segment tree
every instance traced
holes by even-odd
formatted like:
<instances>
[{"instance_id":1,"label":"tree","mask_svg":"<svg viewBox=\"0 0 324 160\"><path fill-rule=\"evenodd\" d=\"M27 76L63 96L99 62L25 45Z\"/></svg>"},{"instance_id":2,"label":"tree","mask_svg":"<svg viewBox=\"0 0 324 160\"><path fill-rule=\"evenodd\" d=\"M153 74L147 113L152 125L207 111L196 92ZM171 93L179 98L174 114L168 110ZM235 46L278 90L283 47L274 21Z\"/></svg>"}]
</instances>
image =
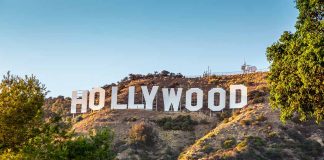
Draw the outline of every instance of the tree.
<instances>
[{"instance_id":1,"label":"tree","mask_svg":"<svg viewBox=\"0 0 324 160\"><path fill-rule=\"evenodd\" d=\"M94 130L94 132L90 132L90 136L80 136L74 139L75 140L70 140L65 143L63 148L67 148L67 158L65 159L91 159L110 160L115 159L116 153L116 152L112 150L112 143L114 135L110 128L102 128L100 129Z\"/></svg>"},{"instance_id":2,"label":"tree","mask_svg":"<svg viewBox=\"0 0 324 160\"><path fill-rule=\"evenodd\" d=\"M45 96L47 92L45 86L38 81L34 75L30 77L26 76L23 78L17 76L11 75L9 71L3 78L0 84L0 149L11 149L15 150L19 147L30 138L36 135L38 131L38 126L41 125L42 113L42 106L44 103Z\"/></svg>"},{"instance_id":3,"label":"tree","mask_svg":"<svg viewBox=\"0 0 324 160\"><path fill-rule=\"evenodd\" d=\"M267 49L267 57L269 62L271 63L269 76L270 94L270 103L273 108L279 108L281 112L281 120L284 121L296 114L302 121L309 119L315 119L318 123L323 120L324 110L324 49L324 23L323 19L324 15L324 0L297 0L296 2L299 13L298 19L295 26L297 28L295 33L285 31L278 41L269 47Z\"/></svg>"},{"instance_id":4,"label":"tree","mask_svg":"<svg viewBox=\"0 0 324 160\"><path fill-rule=\"evenodd\" d=\"M133 125L129 132L130 143L136 145L149 145L153 143L154 136L153 129L150 125L147 124L143 121L139 123Z\"/></svg>"},{"instance_id":5,"label":"tree","mask_svg":"<svg viewBox=\"0 0 324 160\"><path fill-rule=\"evenodd\" d=\"M103 128L95 130L88 136L77 136L72 129L71 121L66 116L64 112L64 106L66 102L72 100L69 98L65 98L61 96L54 98L55 103L44 105L46 90L45 86L40 83L34 76L22 78L12 75L8 72L0 84L0 159L109 159L114 159L115 154L112 149L113 133L110 128ZM49 97L49 101L53 100ZM48 112L45 114L42 112Z\"/></svg>"},{"instance_id":6,"label":"tree","mask_svg":"<svg viewBox=\"0 0 324 160\"><path fill-rule=\"evenodd\" d=\"M169 76L170 72L165 70L162 70L160 74L163 78L164 77Z\"/></svg>"},{"instance_id":7,"label":"tree","mask_svg":"<svg viewBox=\"0 0 324 160\"><path fill-rule=\"evenodd\" d=\"M58 131L51 131L51 129L47 128L48 133L44 132L29 140L27 144L23 146L22 150L18 153L8 154L15 156L21 156L27 159L38 159L42 160L51 159L102 159L109 160L114 159L116 155L112 148L113 137L114 137L112 130L109 128L105 128L97 129L89 133L89 136L83 135L78 136L65 134L65 137L60 136ZM5 154L4 157L9 156ZM2 158L0 155L0 159Z\"/></svg>"}]
</instances>

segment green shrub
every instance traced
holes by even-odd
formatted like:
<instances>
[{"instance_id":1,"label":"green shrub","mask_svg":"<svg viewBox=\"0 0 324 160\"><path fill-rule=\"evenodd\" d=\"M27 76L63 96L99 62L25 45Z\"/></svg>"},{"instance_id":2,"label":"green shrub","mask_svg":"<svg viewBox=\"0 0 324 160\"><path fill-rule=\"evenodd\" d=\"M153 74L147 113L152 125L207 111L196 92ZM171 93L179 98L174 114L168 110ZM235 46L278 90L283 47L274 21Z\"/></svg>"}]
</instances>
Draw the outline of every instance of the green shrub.
<instances>
[{"instance_id":1,"label":"green shrub","mask_svg":"<svg viewBox=\"0 0 324 160\"><path fill-rule=\"evenodd\" d=\"M135 122L139 119L138 118L137 116L132 116L134 117L125 117L124 120L126 122Z\"/></svg>"},{"instance_id":2,"label":"green shrub","mask_svg":"<svg viewBox=\"0 0 324 160\"><path fill-rule=\"evenodd\" d=\"M259 88L256 90L254 90L250 92L249 91L248 98L248 99L252 100L252 104L263 103L266 101L266 97L269 92L269 89L266 87L263 87Z\"/></svg>"},{"instance_id":3,"label":"green shrub","mask_svg":"<svg viewBox=\"0 0 324 160\"><path fill-rule=\"evenodd\" d=\"M290 137L294 140L296 140L300 142L303 142L305 138L294 129L288 129L286 132L288 135Z\"/></svg>"},{"instance_id":4,"label":"green shrub","mask_svg":"<svg viewBox=\"0 0 324 160\"><path fill-rule=\"evenodd\" d=\"M311 156L314 157L320 156L323 152L324 154L324 148L320 146L322 145L321 144L315 141L311 140L306 140L303 142L299 144L301 145L299 145L301 149L305 152L306 152L306 154Z\"/></svg>"},{"instance_id":5,"label":"green shrub","mask_svg":"<svg viewBox=\"0 0 324 160\"><path fill-rule=\"evenodd\" d=\"M224 142L223 140L222 147L223 149L227 149L231 148L236 145L236 139L233 137L229 138L227 138Z\"/></svg>"},{"instance_id":6,"label":"green shrub","mask_svg":"<svg viewBox=\"0 0 324 160\"><path fill-rule=\"evenodd\" d=\"M248 144L247 140L244 140L242 141L236 146L239 151L245 150L248 145Z\"/></svg>"},{"instance_id":7,"label":"green shrub","mask_svg":"<svg viewBox=\"0 0 324 160\"><path fill-rule=\"evenodd\" d=\"M271 132L268 134L268 138L274 138L278 137L278 133L276 132Z\"/></svg>"},{"instance_id":8,"label":"green shrub","mask_svg":"<svg viewBox=\"0 0 324 160\"><path fill-rule=\"evenodd\" d=\"M212 145L206 145L202 147L202 152L206 153L207 154L208 154L214 151L213 147L210 146Z\"/></svg>"},{"instance_id":9,"label":"green shrub","mask_svg":"<svg viewBox=\"0 0 324 160\"><path fill-rule=\"evenodd\" d=\"M264 160L264 158L257 153L255 152L257 151L252 150L248 150L245 152L241 153L236 157L239 157L239 159L244 160ZM234 160L233 158L232 160Z\"/></svg>"},{"instance_id":10,"label":"green shrub","mask_svg":"<svg viewBox=\"0 0 324 160\"><path fill-rule=\"evenodd\" d=\"M55 138L45 134L41 134L34 138L29 141L29 143L24 146L20 152L23 154L24 159L38 159L42 160L51 159L113 159L117 155L113 152L112 147L113 135L112 131L108 128L104 128L93 132L88 136L67 137L67 139L60 141L56 140Z\"/></svg>"},{"instance_id":11,"label":"green shrub","mask_svg":"<svg viewBox=\"0 0 324 160\"><path fill-rule=\"evenodd\" d=\"M222 121L226 118L228 118L232 116L232 111L231 110L227 110L222 112L218 114L217 115L219 120Z\"/></svg>"},{"instance_id":12,"label":"green shrub","mask_svg":"<svg viewBox=\"0 0 324 160\"><path fill-rule=\"evenodd\" d=\"M165 117L156 121L157 124L165 130L180 130L189 131L194 130L194 126L198 124L198 122L193 120L192 120L190 115L185 116L181 115L180 115L173 119L170 117Z\"/></svg>"},{"instance_id":13,"label":"green shrub","mask_svg":"<svg viewBox=\"0 0 324 160\"><path fill-rule=\"evenodd\" d=\"M275 148L270 148L272 149L268 149L265 153L265 156L270 159L283 159L281 151L281 149Z\"/></svg>"},{"instance_id":14,"label":"green shrub","mask_svg":"<svg viewBox=\"0 0 324 160\"><path fill-rule=\"evenodd\" d=\"M10 149L9 149L5 151L0 155L0 159L5 160L19 160L23 159L24 155L21 153L16 153L14 152Z\"/></svg>"},{"instance_id":15,"label":"green shrub","mask_svg":"<svg viewBox=\"0 0 324 160\"><path fill-rule=\"evenodd\" d=\"M237 146L241 148L248 147L246 146L256 147L260 147L265 145L266 143L262 138L258 137L248 136L249 137L245 137L243 141L240 142Z\"/></svg>"},{"instance_id":16,"label":"green shrub","mask_svg":"<svg viewBox=\"0 0 324 160\"><path fill-rule=\"evenodd\" d=\"M253 146L256 147L260 147L265 145L266 143L262 138L258 137L253 137L251 136L247 138L249 143Z\"/></svg>"},{"instance_id":17,"label":"green shrub","mask_svg":"<svg viewBox=\"0 0 324 160\"><path fill-rule=\"evenodd\" d=\"M111 147L113 138L113 134L111 130L108 128L102 128L104 129L97 130L94 132L90 133L89 137L84 136L80 136L78 137L74 140L70 140L63 146L66 148L67 154L67 158L70 159L112 159L115 157L115 153L112 151Z\"/></svg>"},{"instance_id":18,"label":"green shrub","mask_svg":"<svg viewBox=\"0 0 324 160\"><path fill-rule=\"evenodd\" d=\"M264 103L266 99L265 97L257 97L252 100L252 104Z\"/></svg>"}]
</instances>

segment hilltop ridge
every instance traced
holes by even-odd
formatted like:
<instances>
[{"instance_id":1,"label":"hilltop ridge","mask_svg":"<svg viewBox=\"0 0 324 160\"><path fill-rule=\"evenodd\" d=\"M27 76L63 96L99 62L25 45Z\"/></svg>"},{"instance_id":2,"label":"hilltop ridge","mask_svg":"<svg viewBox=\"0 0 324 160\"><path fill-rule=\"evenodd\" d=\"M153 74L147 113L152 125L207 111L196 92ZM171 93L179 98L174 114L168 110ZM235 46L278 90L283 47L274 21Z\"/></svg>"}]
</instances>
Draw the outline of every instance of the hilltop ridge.
<instances>
[{"instance_id":1,"label":"hilltop ridge","mask_svg":"<svg viewBox=\"0 0 324 160\"><path fill-rule=\"evenodd\" d=\"M131 74L116 84L110 84L103 87L106 91L106 107L99 111L92 111L85 114L74 115L73 122L73 128L77 134L88 134L92 129L105 127L109 127L115 132L114 147L118 154L117 159L280 159L284 157L290 159L311 159L314 157L321 157L323 152L323 145L324 129L322 124L318 125L311 123L302 123L297 120L295 122L290 121L285 125L279 121L279 112L272 110L268 104L267 98L269 93L266 80L267 76L267 72L259 72L247 74L230 75L222 76L205 76L193 78L187 78L180 74L172 74L168 72L160 73L162 74L155 74L141 75ZM187 112L184 106L184 101L181 102L181 112L163 112L163 101L162 96L158 91L155 107L152 111L138 110L111 110L109 106L111 94L111 87L118 85L119 89L118 96L119 103L127 103L128 91L128 86L135 86L136 90L135 103L142 103L142 97L140 93L140 86L144 85L150 87L157 85L161 87L174 88L180 87L185 89L197 87L202 89L206 94L210 88L219 87L228 90L231 84L244 84L248 89L248 104L245 108L233 110L229 109L228 102L225 110L221 112L211 112L205 103L203 109L198 112ZM60 97L60 99L51 99L47 106L59 106L68 111L69 98ZM137 136L150 136L153 142L149 145L140 144L133 144L134 139L132 137L134 131ZM135 129L134 128L138 127L143 128L147 127L153 131L148 134ZM48 107L53 110L56 107ZM72 116L70 113L65 116ZM292 154L295 152L300 152L297 154Z\"/></svg>"}]
</instances>

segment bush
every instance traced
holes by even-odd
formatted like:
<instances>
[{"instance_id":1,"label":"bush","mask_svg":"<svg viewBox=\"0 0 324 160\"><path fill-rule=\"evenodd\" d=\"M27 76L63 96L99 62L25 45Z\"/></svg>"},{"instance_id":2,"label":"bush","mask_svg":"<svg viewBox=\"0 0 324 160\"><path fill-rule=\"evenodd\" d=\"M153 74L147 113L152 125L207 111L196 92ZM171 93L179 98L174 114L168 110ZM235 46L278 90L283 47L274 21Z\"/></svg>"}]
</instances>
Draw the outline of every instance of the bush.
<instances>
[{"instance_id":1,"label":"bush","mask_svg":"<svg viewBox=\"0 0 324 160\"><path fill-rule=\"evenodd\" d=\"M264 146L266 142L261 138L259 137L253 137L251 136L247 138L248 142L254 147L259 147Z\"/></svg>"},{"instance_id":2,"label":"bush","mask_svg":"<svg viewBox=\"0 0 324 160\"><path fill-rule=\"evenodd\" d=\"M251 99L252 100L252 104L262 103L265 102L266 98L264 97L267 95L268 91L263 88L260 89L251 91L248 95L248 99Z\"/></svg>"},{"instance_id":3,"label":"bush","mask_svg":"<svg viewBox=\"0 0 324 160\"><path fill-rule=\"evenodd\" d=\"M0 155L0 159L5 160L16 160L23 159L24 156L22 155L24 154L18 153L13 152L11 149L9 149L7 150Z\"/></svg>"},{"instance_id":4,"label":"bush","mask_svg":"<svg viewBox=\"0 0 324 160\"><path fill-rule=\"evenodd\" d=\"M269 136L267 137L272 139L273 138L277 138L278 137L278 133L276 132L271 132L267 135Z\"/></svg>"},{"instance_id":5,"label":"bush","mask_svg":"<svg viewBox=\"0 0 324 160\"><path fill-rule=\"evenodd\" d=\"M130 143L132 144L139 145L149 145L153 143L154 139L153 128L149 125L144 122L139 122L141 123L134 124L129 132Z\"/></svg>"},{"instance_id":6,"label":"bush","mask_svg":"<svg viewBox=\"0 0 324 160\"><path fill-rule=\"evenodd\" d=\"M207 154L208 154L214 151L213 147L209 145L206 145L202 147L201 151Z\"/></svg>"},{"instance_id":7,"label":"bush","mask_svg":"<svg viewBox=\"0 0 324 160\"><path fill-rule=\"evenodd\" d=\"M248 146L248 142L245 140L242 141L236 146L239 151L241 151L245 150Z\"/></svg>"},{"instance_id":8,"label":"bush","mask_svg":"<svg viewBox=\"0 0 324 160\"><path fill-rule=\"evenodd\" d=\"M218 85L217 84L219 83L219 79L210 79L209 81L208 79L208 84Z\"/></svg>"},{"instance_id":9,"label":"bush","mask_svg":"<svg viewBox=\"0 0 324 160\"><path fill-rule=\"evenodd\" d=\"M243 141L240 142L237 146L237 147L241 148L245 148L249 146L254 147L260 147L265 145L266 144L264 140L262 138L258 137L248 136L249 137L245 137Z\"/></svg>"},{"instance_id":10,"label":"bush","mask_svg":"<svg viewBox=\"0 0 324 160\"><path fill-rule=\"evenodd\" d=\"M265 97L257 97L252 100L252 104L264 103L266 99Z\"/></svg>"},{"instance_id":11,"label":"bush","mask_svg":"<svg viewBox=\"0 0 324 160\"><path fill-rule=\"evenodd\" d=\"M136 122L139 118L136 116L132 116L134 117L125 117L124 120L126 122Z\"/></svg>"},{"instance_id":12,"label":"bush","mask_svg":"<svg viewBox=\"0 0 324 160\"><path fill-rule=\"evenodd\" d=\"M300 142L303 142L305 138L294 129L288 129L286 132L290 138L293 138L291 139L296 140Z\"/></svg>"},{"instance_id":13,"label":"bush","mask_svg":"<svg viewBox=\"0 0 324 160\"><path fill-rule=\"evenodd\" d=\"M270 159L282 159L283 158L281 153L281 149L274 148L270 148L272 149L268 149L265 153L265 156Z\"/></svg>"},{"instance_id":14,"label":"bush","mask_svg":"<svg viewBox=\"0 0 324 160\"><path fill-rule=\"evenodd\" d=\"M67 158L70 159L112 159L115 157L115 153L112 151L111 147L113 138L113 134L111 130L108 128L102 128L104 129L97 130L94 132L90 133L89 137L84 136L80 136L78 137L74 140L70 140L64 145L66 148L67 154Z\"/></svg>"},{"instance_id":15,"label":"bush","mask_svg":"<svg viewBox=\"0 0 324 160\"><path fill-rule=\"evenodd\" d=\"M185 116L181 115L180 115L173 119L170 117L165 117L159 120L157 120L157 124L165 130L180 130L189 131L194 130L194 126L198 124L198 122L193 120L192 120L190 115Z\"/></svg>"},{"instance_id":16,"label":"bush","mask_svg":"<svg viewBox=\"0 0 324 160\"><path fill-rule=\"evenodd\" d=\"M164 70L160 72L160 76L164 77L169 76L170 72L165 70Z\"/></svg>"},{"instance_id":17,"label":"bush","mask_svg":"<svg viewBox=\"0 0 324 160\"><path fill-rule=\"evenodd\" d=\"M262 97L267 95L267 92L262 89L257 89L259 90L254 90L250 92L249 93L248 97L252 99L255 98Z\"/></svg>"},{"instance_id":18,"label":"bush","mask_svg":"<svg viewBox=\"0 0 324 160\"><path fill-rule=\"evenodd\" d=\"M42 160L49 159L114 159L116 154L113 152L112 147L113 135L112 131L108 128L104 128L91 133L90 132L90 136L67 137L66 139L58 140L53 135L41 134L34 138L29 141L21 150L18 154L23 154L24 159L38 159Z\"/></svg>"},{"instance_id":19,"label":"bush","mask_svg":"<svg viewBox=\"0 0 324 160\"><path fill-rule=\"evenodd\" d=\"M324 148L321 147L321 144L315 141L311 140L305 140L304 142L300 143L300 148L308 154L306 155L309 155L313 157L316 157L321 155L322 152L323 154Z\"/></svg>"},{"instance_id":20,"label":"bush","mask_svg":"<svg viewBox=\"0 0 324 160\"><path fill-rule=\"evenodd\" d=\"M229 111L224 111L219 114L217 114L218 117L220 121L224 121L223 120L232 116L232 114L231 110L227 110Z\"/></svg>"},{"instance_id":21,"label":"bush","mask_svg":"<svg viewBox=\"0 0 324 160\"><path fill-rule=\"evenodd\" d=\"M75 122L80 122L82 119L83 121L83 119L82 115L79 115L75 117Z\"/></svg>"},{"instance_id":22,"label":"bush","mask_svg":"<svg viewBox=\"0 0 324 160\"><path fill-rule=\"evenodd\" d=\"M209 124L210 122L209 123L207 119L202 119L202 121L201 119L199 123L202 124Z\"/></svg>"},{"instance_id":23,"label":"bush","mask_svg":"<svg viewBox=\"0 0 324 160\"><path fill-rule=\"evenodd\" d=\"M251 125L252 121L251 119L243 119L245 120L241 120L240 123L242 125L246 126Z\"/></svg>"},{"instance_id":24,"label":"bush","mask_svg":"<svg viewBox=\"0 0 324 160\"><path fill-rule=\"evenodd\" d=\"M230 138L229 138L224 141L223 140L222 147L223 149L227 149L232 148L235 144L236 146L236 139L232 137Z\"/></svg>"},{"instance_id":25,"label":"bush","mask_svg":"<svg viewBox=\"0 0 324 160\"><path fill-rule=\"evenodd\" d=\"M260 116L259 114L256 118L256 121L262 122L267 120L267 116L266 118L262 113Z\"/></svg>"}]
</instances>

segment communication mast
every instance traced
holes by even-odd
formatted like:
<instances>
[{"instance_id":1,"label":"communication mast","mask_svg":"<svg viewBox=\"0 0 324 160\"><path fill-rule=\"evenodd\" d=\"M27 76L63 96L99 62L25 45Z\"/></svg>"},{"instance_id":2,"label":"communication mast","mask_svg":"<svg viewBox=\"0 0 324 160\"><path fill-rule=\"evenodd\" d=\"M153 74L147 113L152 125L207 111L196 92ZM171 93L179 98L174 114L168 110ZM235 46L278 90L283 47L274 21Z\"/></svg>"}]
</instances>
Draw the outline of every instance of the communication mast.
<instances>
[{"instance_id":1,"label":"communication mast","mask_svg":"<svg viewBox=\"0 0 324 160\"><path fill-rule=\"evenodd\" d=\"M209 80L209 78L211 75L211 70L209 66L208 65L207 71L204 71L203 76L203 77L207 77Z\"/></svg>"}]
</instances>

